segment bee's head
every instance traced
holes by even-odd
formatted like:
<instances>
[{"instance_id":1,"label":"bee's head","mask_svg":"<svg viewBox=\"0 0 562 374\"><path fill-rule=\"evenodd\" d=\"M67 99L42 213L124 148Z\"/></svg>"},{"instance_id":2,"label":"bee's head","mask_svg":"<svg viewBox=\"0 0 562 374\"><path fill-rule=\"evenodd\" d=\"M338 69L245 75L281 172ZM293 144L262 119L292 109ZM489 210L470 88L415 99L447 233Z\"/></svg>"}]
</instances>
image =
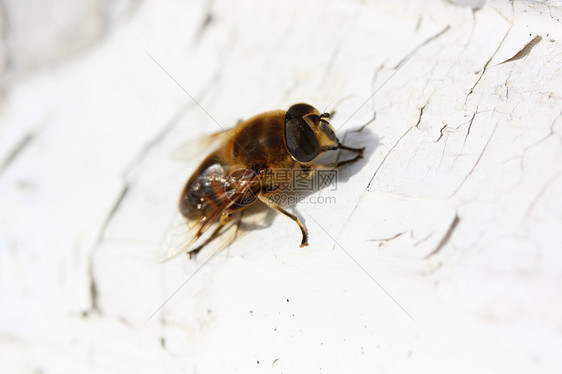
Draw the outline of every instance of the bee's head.
<instances>
[{"instance_id":1,"label":"bee's head","mask_svg":"<svg viewBox=\"0 0 562 374\"><path fill-rule=\"evenodd\" d=\"M285 116L285 140L288 151L292 158L301 163L309 163L318 156L321 152L337 148L339 143L334 130L328 121L330 113L321 113L309 104L301 103L290 107Z\"/></svg>"}]
</instances>

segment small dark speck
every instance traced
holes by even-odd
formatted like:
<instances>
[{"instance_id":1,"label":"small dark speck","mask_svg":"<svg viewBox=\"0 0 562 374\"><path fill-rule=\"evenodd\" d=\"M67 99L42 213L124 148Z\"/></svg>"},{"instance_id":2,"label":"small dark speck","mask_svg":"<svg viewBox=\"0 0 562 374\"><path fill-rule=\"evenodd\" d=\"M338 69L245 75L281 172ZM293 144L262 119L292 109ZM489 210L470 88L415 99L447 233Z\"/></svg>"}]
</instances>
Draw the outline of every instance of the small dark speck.
<instances>
[{"instance_id":1,"label":"small dark speck","mask_svg":"<svg viewBox=\"0 0 562 374\"><path fill-rule=\"evenodd\" d=\"M294 317L294 314L291 315Z\"/></svg>"},{"instance_id":2,"label":"small dark speck","mask_svg":"<svg viewBox=\"0 0 562 374\"><path fill-rule=\"evenodd\" d=\"M275 326L274 331L277 331L277 327L276 328Z\"/></svg>"},{"instance_id":3,"label":"small dark speck","mask_svg":"<svg viewBox=\"0 0 562 374\"><path fill-rule=\"evenodd\" d=\"M210 314L212 313L212 310L211 309L207 309L207 313Z\"/></svg>"},{"instance_id":4,"label":"small dark speck","mask_svg":"<svg viewBox=\"0 0 562 374\"><path fill-rule=\"evenodd\" d=\"M289 302L289 299L287 297L286 301Z\"/></svg>"},{"instance_id":5,"label":"small dark speck","mask_svg":"<svg viewBox=\"0 0 562 374\"><path fill-rule=\"evenodd\" d=\"M257 364L259 364L260 363L258 359Z\"/></svg>"},{"instance_id":6,"label":"small dark speck","mask_svg":"<svg viewBox=\"0 0 562 374\"><path fill-rule=\"evenodd\" d=\"M249 312L250 315L253 315L253 311L251 309Z\"/></svg>"}]
</instances>

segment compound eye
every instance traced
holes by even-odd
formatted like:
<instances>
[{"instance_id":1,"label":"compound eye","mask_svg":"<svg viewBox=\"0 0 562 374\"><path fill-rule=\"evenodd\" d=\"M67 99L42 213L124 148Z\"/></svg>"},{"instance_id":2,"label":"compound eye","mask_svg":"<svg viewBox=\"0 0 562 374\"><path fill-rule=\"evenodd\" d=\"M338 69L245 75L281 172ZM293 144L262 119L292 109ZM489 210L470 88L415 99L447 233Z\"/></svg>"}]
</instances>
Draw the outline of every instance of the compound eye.
<instances>
[{"instance_id":1,"label":"compound eye","mask_svg":"<svg viewBox=\"0 0 562 374\"><path fill-rule=\"evenodd\" d=\"M295 104L291 106L288 110L286 114L286 120L289 120L301 118L308 114L313 113L317 110L316 109L310 105L305 103L298 103L300 104Z\"/></svg>"},{"instance_id":2,"label":"compound eye","mask_svg":"<svg viewBox=\"0 0 562 374\"><path fill-rule=\"evenodd\" d=\"M318 139L313 131L303 118L295 118L285 122L285 135L287 148L292 157L296 160L303 163L310 162L319 154L320 150Z\"/></svg>"}]
</instances>

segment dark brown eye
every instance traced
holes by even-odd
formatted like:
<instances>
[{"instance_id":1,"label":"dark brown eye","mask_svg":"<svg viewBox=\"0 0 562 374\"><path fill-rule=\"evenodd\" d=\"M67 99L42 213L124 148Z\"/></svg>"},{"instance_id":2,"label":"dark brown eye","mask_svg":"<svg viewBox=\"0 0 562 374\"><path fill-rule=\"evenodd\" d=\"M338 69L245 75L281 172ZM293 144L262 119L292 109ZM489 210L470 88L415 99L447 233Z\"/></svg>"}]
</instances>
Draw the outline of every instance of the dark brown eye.
<instances>
[{"instance_id":1,"label":"dark brown eye","mask_svg":"<svg viewBox=\"0 0 562 374\"><path fill-rule=\"evenodd\" d=\"M311 105L304 103L298 103L300 104L295 104L290 107L287 112L285 117L286 121L288 121L294 119L298 119L303 117L308 114L313 113L314 113L315 109Z\"/></svg>"},{"instance_id":2,"label":"dark brown eye","mask_svg":"<svg viewBox=\"0 0 562 374\"><path fill-rule=\"evenodd\" d=\"M290 120L286 121L285 128L285 134L287 149L294 159L303 163L311 161L318 155L320 148L317 138L313 131L305 121L303 118L295 118Z\"/></svg>"},{"instance_id":3,"label":"dark brown eye","mask_svg":"<svg viewBox=\"0 0 562 374\"><path fill-rule=\"evenodd\" d=\"M336 136L332 128L330 127L328 122L324 121L322 121L321 124L321 129L323 133L327 136L330 141L336 141Z\"/></svg>"}]
</instances>

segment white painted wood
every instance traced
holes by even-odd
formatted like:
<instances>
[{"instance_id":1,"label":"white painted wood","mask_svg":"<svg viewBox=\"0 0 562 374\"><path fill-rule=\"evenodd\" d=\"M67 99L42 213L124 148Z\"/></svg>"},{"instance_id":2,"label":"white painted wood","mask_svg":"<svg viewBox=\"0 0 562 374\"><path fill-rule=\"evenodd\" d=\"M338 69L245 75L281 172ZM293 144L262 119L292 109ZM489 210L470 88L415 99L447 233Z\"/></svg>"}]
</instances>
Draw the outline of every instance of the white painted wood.
<instances>
[{"instance_id":1,"label":"white painted wood","mask_svg":"<svg viewBox=\"0 0 562 374\"><path fill-rule=\"evenodd\" d=\"M562 199L562 74L562 4L551 1L488 1L478 10L442 1L359 2L350 0L261 2L219 0L211 2L145 1L136 7L130 2L108 2L107 14L85 1L83 9L55 12L63 21L37 24L52 33L80 15L93 32L73 26L83 47L67 50L64 37L48 51L56 56L20 67L5 65L0 114L0 365L1 373L108 373L329 372L554 372L561 366L562 328ZM342 170L336 191L320 190L293 207L310 230L310 247L299 249L300 233L295 224L282 216L268 215L270 227L248 230L232 246L205 263L209 250L194 261L181 257L161 265L152 261L174 214L178 193L199 160L176 161L174 151L206 134L228 127L263 110L285 108L300 100L335 112L332 122L347 145L366 147L365 160ZM3 1L3 61L21 46L12 30L40 35L21 11L9 18L17 2ZM112 20L100 35L94 25ZM184 91L196 98L212 119ZM27 35L25 43L41 43Z\"/></svg>"}]
</instances>

